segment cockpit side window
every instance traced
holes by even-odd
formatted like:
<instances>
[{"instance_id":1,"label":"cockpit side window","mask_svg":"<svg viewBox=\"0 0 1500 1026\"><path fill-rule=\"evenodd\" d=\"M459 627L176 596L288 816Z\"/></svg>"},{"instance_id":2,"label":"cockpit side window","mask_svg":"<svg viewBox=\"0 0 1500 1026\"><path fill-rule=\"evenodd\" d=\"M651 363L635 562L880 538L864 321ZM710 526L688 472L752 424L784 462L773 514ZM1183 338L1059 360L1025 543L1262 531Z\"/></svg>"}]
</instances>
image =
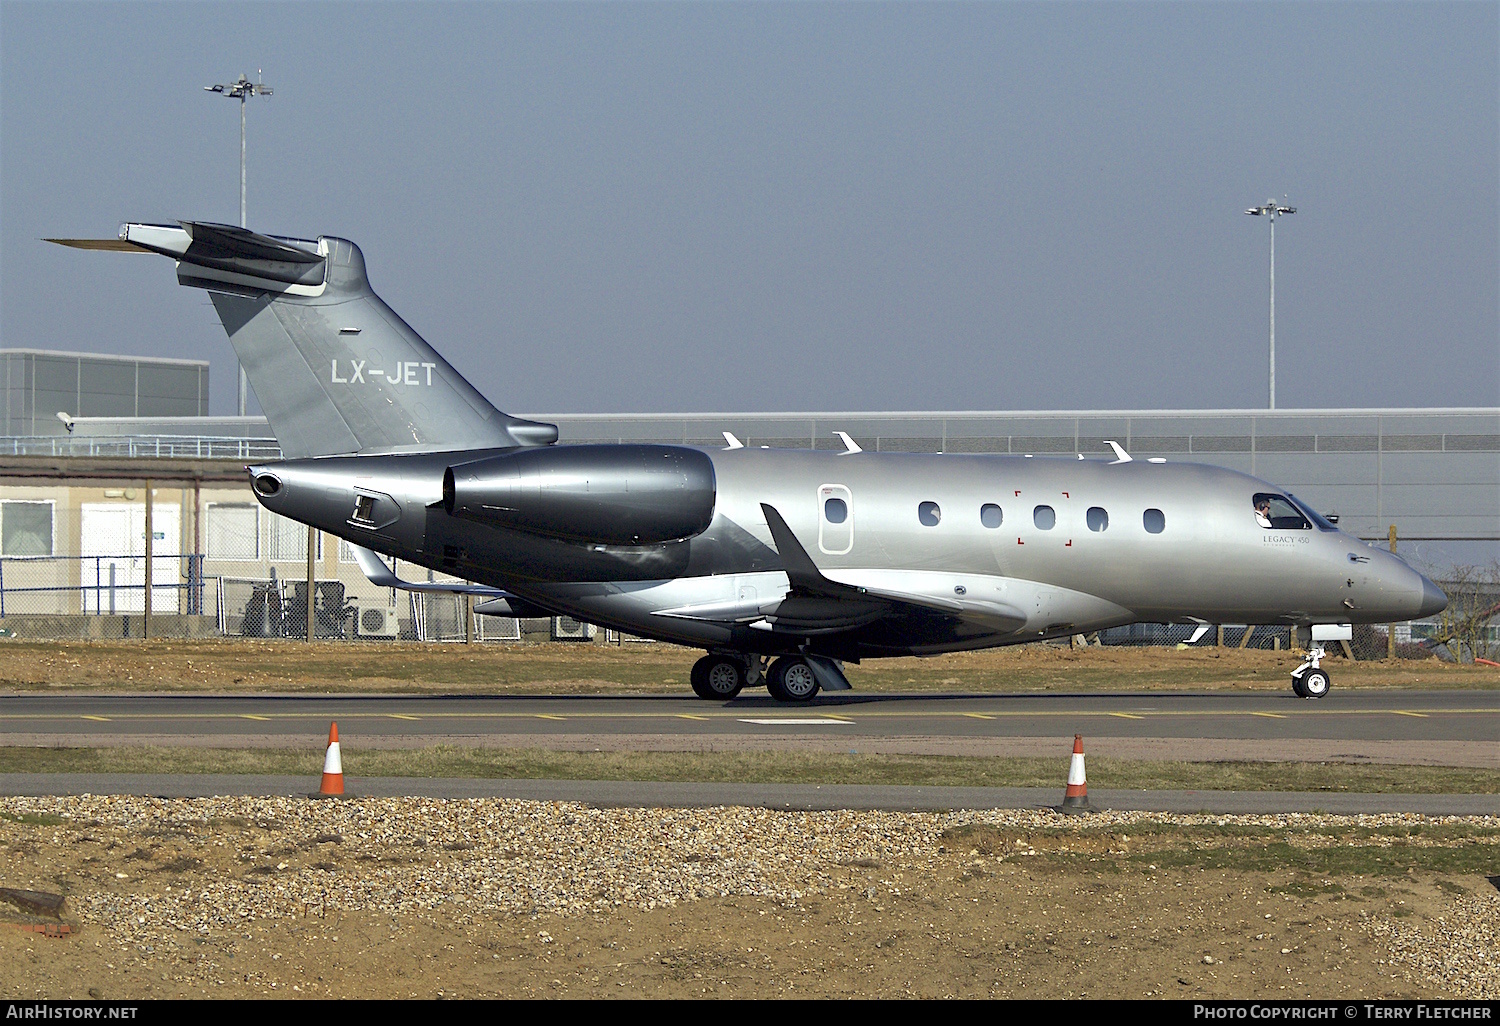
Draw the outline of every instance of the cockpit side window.
<instances>
[{"instance_id":1,"label":"cockpit side window","mask_svg":"<svg viewBox=\"0 0 1500 1026\"><path fill-rule=\"evenodd\" d=\"M1271 493L1257 493L1253 496L1252 505L1256 522L1263 528L1278 530L1311 530L1311 525L1296 505L1285 496Z\"/></svg>"},{"instance_id":2,"label":"cockpit side window","mask_svg":"<svg viewBox=\"0 0 1500 1026\"><path fill-rule=\"evenodd\" d=\"M1321 531L1339 531L1338 527L1294 495L1289 495L1288 497Z\"/></svg>"}]
</instances>

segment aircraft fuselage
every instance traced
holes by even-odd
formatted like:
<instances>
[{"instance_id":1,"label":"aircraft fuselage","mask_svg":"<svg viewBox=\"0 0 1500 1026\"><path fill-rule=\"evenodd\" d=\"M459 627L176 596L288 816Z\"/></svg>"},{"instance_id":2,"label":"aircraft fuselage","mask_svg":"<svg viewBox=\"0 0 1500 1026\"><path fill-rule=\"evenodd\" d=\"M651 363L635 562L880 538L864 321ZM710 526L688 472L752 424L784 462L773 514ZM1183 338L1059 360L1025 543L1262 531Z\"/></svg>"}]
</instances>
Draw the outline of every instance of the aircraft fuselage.
<instances>
[{"instance_id":1,"label":"aircraft fuselage","mask_svg":"<svg viewBox=\"0 0 1500 1026\"><path fill-rule=\"evenodd\" d=\"M1441 604L1441 593L1404 562L1308 515L1298 527L1266 527L1255 518L1254 497L1285 492L1245 474L1202 464L957 454L857 453L742 448L650 447L693 464L667 486L590 479L587 449L608 461L610 446L550 448L573 457L574 469L549 477L513 473L502 498L456 509L450 469L510 456L516 449L303 459L251 468L260 500L269 508L389 556L499 588L551 610L631 633L707 648L771 654L804 650L846 659L971 649L1085 632L1132 622L1277 623L1379 623L1412 619ZM823 577L850 588L852 602L796 597L761 504L775 508ZM600 541L558 536L533 506L556 495L589 509L592 495L624 527ZM676 531L707 472L712 477L706 527L694 534L637 544L621 543L656 517ZM873 603L863 623L858 605L862 594ZM627 504L609 506L612 486Z\"/></svg>"}]
</instances>

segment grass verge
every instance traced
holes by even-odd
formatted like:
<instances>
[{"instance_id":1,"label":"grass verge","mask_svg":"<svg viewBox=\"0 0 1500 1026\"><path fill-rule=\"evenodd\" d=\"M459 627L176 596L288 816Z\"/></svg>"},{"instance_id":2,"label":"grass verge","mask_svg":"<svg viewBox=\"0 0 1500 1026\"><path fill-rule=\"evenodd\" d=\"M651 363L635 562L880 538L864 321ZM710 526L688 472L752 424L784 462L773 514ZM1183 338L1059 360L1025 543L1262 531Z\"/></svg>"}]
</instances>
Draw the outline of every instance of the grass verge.
<instances>
[{"instance_id":1,"label":"grass verge","mask_svg":"<svg viewBox=\"0 0 1500 1026\"><path fill-rule=\"evenodd\" d=\"M1326 894L1356 897L1331 878L1398 877L1416 871L1454 876L1495 874L1500 850L1494 830L1472 823L1369 829L1329 828L1323 825L1294 826L1138 824L1125 833L1118 827L1020 831L977 822L947 830L943 836L946 844L988 856L1023 857L1032 868L1077 871L1083 862L1108 871L1209 870L1261 871L1288 875L1288 880L1270 890L1302 898Z\"/></svg>"},{"instance_id":2,"label":"grass verge","mask_svg":"<svg viewBox=\"0 0 1500 1026\"><path fill-rule=\"evenodd\" d=\"M1064 787L1067 761L1050 758L1008 758L779 752L574 752L531 749L488 749L441 745L417 749L344 752L344 771L350 776L515 779L619 780L625 781L864 784L954 786ZM1447 767L1285 762L1202 762L1130 761L1096 757L1089 759L1090 783L1097 788L1156 790L1220 790L1500 794L1500 771ZM67 748L0 747L0 773L141 773L317 776L321 771L321 753L298 749L232 749L151 747Z\"/></svg>"}]
</instances>

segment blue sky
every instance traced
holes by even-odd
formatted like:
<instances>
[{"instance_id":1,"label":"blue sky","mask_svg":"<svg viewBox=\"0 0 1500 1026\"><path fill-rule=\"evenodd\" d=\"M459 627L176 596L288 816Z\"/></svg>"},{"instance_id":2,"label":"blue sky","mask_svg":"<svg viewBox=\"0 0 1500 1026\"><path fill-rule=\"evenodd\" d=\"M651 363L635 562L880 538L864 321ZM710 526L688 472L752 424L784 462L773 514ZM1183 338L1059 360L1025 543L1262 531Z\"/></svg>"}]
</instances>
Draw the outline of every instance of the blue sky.
<instances>
[{"instance_id":1,"label":"blue sky","mask_svg":"<svg viewBox=\"0 0 1500 1026\"><path fill-rule=\"evenodd\" d=\"M275 94L249 107L249 224L276 235L340 234L362 245L375 289L500 407L517 412L1261 407L1266 403L1267 226L1240 211L1273 195L1299 208L1277 228L1278 406L1500 406L1500 4L669 4L80 4L0 2L0 345L212 358L214 411L233 412L232 352L203 293L178 287L165 260L73 252L37 242L43 235L111 236L121 220L238 220L238 105L201 88L261 68Z\"/></svg>"}]
</instances>

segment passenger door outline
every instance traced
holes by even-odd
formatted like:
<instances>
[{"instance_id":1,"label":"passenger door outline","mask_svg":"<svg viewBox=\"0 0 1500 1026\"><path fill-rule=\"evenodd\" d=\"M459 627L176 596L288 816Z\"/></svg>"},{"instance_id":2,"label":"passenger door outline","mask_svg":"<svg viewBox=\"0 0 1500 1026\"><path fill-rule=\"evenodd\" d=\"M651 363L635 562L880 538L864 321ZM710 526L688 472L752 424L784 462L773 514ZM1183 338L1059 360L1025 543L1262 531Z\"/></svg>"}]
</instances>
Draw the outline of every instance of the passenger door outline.
<instances>
[{"instance_id":1,"label":"passenger door outline","mask_svg":"<svg viewBox=\"0 0 1500 1026\"><path fill-rule=\"evenodd\" d=\"M851 492L847 486L829 483L818 486L817 497L819 530L818 544L820 552L829 555L842 555L851 552L854 541L854 512ZM843 523L834 523L828 519L826 507L829 499L838 499L844 502L846 513Z\"/></svg>"}]
</instances>

